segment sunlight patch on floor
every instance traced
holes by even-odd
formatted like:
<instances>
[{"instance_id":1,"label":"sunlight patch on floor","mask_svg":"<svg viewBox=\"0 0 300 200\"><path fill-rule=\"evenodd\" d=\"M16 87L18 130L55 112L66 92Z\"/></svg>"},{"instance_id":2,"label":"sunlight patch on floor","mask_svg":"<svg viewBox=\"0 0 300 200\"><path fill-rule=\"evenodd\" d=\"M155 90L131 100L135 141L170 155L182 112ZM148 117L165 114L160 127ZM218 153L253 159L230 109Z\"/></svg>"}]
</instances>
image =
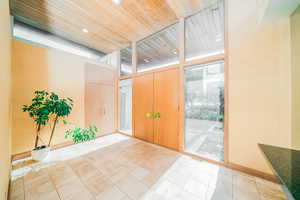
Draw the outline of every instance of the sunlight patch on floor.
<instances>
[{"instance_id":1,"label":"sunlight patch on floor","mask_svg":"<svg viewBox=\"0 0 300 200\"><path fill-rule=\"evenodd\" d=\"M93 140L69 146L55 150L51 151L46 159L40 162L35 161L30 157L15 161L12 162L13 169L11 173L12 181L20 177L25 176L28 172L33 171L37 171L43 168L49 167L63 161L69 160L78 157L83 156L87 154L109 146L129 139L129 137L119 134L113 134L101 137L100 137Z\"/></svg>"}]
</instances>

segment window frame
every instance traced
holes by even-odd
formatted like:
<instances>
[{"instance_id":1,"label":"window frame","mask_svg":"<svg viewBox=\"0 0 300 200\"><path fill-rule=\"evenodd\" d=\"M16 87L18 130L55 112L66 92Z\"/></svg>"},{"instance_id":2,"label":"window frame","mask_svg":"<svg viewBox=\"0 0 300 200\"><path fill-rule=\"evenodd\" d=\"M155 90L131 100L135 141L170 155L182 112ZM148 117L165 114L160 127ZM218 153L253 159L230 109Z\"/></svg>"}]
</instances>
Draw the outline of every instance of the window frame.
<instances>
[{"instance_id":1,"label":"window frame","mask_svg":"<svg viewBox=\"0 0 300 200\"><path fill-rule=\"evenodd\" d=\"M176 22L169 25L154 33L136 42L136 73L143 73L145 72L158 70L158 69L170 66L176 65L180 63L180 56L179 58L180 50L180 31L181 33L179 21L176 21ZM176 48L178 49L177 53L174 55L177 55L178 59L176 62L169 63L156 66L153 66L148 69L140 70L138 70L138 56L139 58L138 51L138 47L139 43L141 43L146 40L149 40L157 36L155 35L165 31L169 28L176 25L177 30L176 38L177 36L177 44Z\"/></svg>"}]
</instances>

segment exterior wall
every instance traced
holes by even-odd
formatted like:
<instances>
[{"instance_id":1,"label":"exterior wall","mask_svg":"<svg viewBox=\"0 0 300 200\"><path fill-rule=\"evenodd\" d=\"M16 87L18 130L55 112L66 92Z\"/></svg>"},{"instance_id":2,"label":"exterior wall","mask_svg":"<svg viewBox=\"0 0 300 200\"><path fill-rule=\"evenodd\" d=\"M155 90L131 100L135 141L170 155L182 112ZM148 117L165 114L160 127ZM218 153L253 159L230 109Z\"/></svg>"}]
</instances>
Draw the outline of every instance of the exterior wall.
<instances>
[{"instance_id":1,"label":"exterior wall","mask_svg":"<svg viewBox=\"0 0 300 200\"><path fill-rule=\"evenodd\" d=\"M292 41L291 39L292 51L292 148L300 150L300 96L300 5L296 10L291 17L291 35Z\"/></svg>"},{"instance_id":2,"label":"exterior wall","mask_svg":"<svg viewBox=\"0 0 300 200\"><path fill-rule=\"evenodd\" d=\"M291 147L291 89L290 30L290 22L289 18L283 18L274 22L259 24L259 6L256 1L251 1L229 0L228 5L228 55L229 63L228 68L229 72L228 76L229 106L229 161L233 163L264 172L272 173L257 145L258 143L262 143L286 147Z\"/></svg>"},{"instance_id":3,"label":"exterior wall","mask_svg":"<svg viewBox=\"0 0 300 200\"><path fill-rule=\"evenodd\" d=\"M0 199L5 200L7 195L8 186L10 173L10 152L11 134L10 125L11 121L10 114L11 82L11 36L10 38L11 30L10 26L9 5L9 0L5 0L0 2L0 44L1 42L0 51L0 91L1 95L0 102L0 160Z\"/></svg>"}]
</instances>

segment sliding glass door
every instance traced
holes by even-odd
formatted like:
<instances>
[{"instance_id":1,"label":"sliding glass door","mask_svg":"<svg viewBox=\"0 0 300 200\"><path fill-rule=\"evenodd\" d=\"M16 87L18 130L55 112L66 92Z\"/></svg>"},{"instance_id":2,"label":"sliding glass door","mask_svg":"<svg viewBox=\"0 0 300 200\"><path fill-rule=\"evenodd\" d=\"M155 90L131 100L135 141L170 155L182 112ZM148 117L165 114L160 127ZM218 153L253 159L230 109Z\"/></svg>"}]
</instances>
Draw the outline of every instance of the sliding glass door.
<instances>
[{"instance_id":1,"label":"sliding glass door","mask_svg":"<svg viewBox=\"0 0 300 200\"><path fill-rule=\"evenodd\" d=\"M131 136L132 132L132 81L131 79L127 79L125 80L121 80L119 83L119 129L122 133L130 134Z\"/></svg>"},{"instance_id":2,"label":"sliding glass door","mask_svg":"<svg viewBox=\"0 0 300 200\"><path fill-rule=\"evenodd\" d=\"M185 77L185 144L184 148L186 152L194 154L210 159L220 161L224 161L224 62L221 61L216 62L192 66L186 68L184 73Z\"/></svg>"}]
</instances>

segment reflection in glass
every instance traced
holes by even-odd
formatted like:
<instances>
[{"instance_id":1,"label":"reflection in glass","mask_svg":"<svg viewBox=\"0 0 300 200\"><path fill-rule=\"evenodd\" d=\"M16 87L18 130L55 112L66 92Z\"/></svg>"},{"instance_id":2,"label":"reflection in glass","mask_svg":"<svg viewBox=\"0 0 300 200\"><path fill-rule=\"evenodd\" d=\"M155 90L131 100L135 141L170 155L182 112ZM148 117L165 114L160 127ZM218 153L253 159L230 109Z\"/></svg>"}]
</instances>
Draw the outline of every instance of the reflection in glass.
<instances>
[{"instance_id":1,"label":"reflection in glass","mask_svg":"<svg viewBox=\"0 0 300 200\"><path fill-rule=\"evenodd\" d=\"M223 0L216 0L218 1L213 1L214 3L201 10L200 12L185 19L185 60L187 61L214 55L219 54L224 52L224 4Z\"/></svg>"},{"instance_id":2,"label":"reflection in glass","mask_svg":"<svg viewBox=\"0 0 300 200\"><path fill-rule=\"evenodd\" d=\"M178 30L178 23L176 23L142 40L137 43L137 71L140 72L158 68L166 66L173 64L179 63L179 49L178 51L179 46L178 37L179 37Z\"/></svg>"},{"instance_id":3,"label":"reflection in glass","mask_svg":"<svg viewBox=\"0 0 300 200\"><path fill-rule=\"evenodd\" d=\"M120 119L120 131L124 133L131 134L132 132L132 81L131 79L127 79L125 80L121 80L119 86L119 105L120 109L119 113Z\"/></svg>"},{"instance_id":4,"label":"reflection in glass","mask_svg":"<svg viewBox=\"0 0 300 200\"><path fill-rule=\"evenodd\" d=\"M224 141L223 143L224 135L223 125L224 119L224 65L223 61L220 61L212 63L188 67L185 71L185 151L191 153L199 155L214 160L223 161L224 157Z\"/></svg>"},{"instance_id":5,"label":"reflection in glass","mask_svg":"<svg viewBox=\"0 0 300 200\"><path fill-rule=\"evenodd\" d=\"M132 46L130 46L121 50L120 51L120 75L122 76L132 74Z\"/></svg>"}]
</instances>

